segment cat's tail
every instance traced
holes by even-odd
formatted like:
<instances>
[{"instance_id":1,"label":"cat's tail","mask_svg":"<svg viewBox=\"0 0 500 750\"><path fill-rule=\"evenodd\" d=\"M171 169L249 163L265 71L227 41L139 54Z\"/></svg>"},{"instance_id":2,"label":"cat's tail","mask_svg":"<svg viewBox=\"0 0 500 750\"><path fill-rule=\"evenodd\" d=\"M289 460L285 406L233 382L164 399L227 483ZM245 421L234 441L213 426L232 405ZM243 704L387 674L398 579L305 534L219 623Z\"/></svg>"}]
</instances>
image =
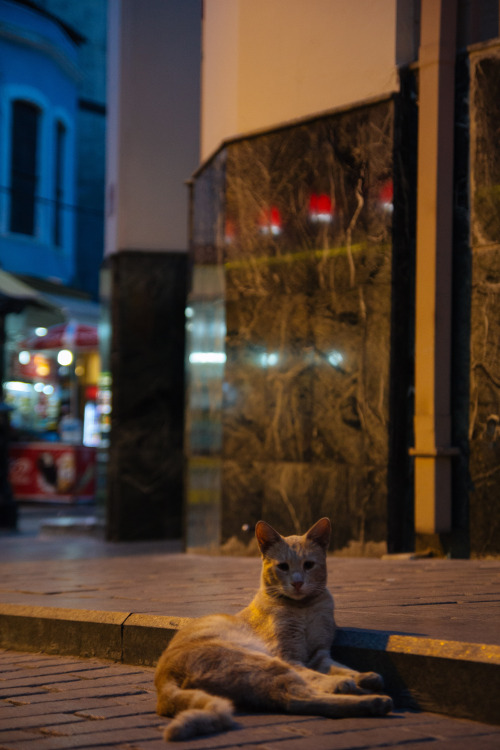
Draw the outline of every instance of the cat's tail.
<instances>
[{"instance_id":1,"label":"cat's tail","mask_svg":"<svg viewBox=\"0 0 500 750\"><path fill-rule=\"evenodd\" d=\"M224 731L232 728L237 725L233 718L234 710L233 703L228 699L212 695L202 690L196 689L181 689L173 682L166 682L162 687L158 695L157 714L175 717L164 730L164 739L168 741L184 740L201 735Z\"/></svg>"}]
</instances>

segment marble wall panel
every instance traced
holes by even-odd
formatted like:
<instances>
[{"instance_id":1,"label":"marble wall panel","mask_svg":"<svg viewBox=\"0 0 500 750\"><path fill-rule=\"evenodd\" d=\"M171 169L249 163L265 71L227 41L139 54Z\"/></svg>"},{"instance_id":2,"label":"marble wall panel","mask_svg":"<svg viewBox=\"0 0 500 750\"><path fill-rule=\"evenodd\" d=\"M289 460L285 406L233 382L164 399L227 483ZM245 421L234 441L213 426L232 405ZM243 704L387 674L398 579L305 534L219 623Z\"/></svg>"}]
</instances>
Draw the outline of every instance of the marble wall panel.
<instances>
[{"instance_id":1,"label":"marble wall panel","mask_svg":"<svg viewBox=\"0 0 500 750\"><path fill-rule=\"evenodd\" d=\"M390 284L361 286L342 295L342 308L334 310L327 299L319 314L313 319L318 366L314 370L313 400L314 446L313 453L315 460L338 460L351 463L374 462L384 464L388 459L388 433L390 378L389 366L390 348L390 321L391 305Z\"/></svg>"},{"instance_id":2,"label":"marble wall panel","mask_svg":"<svg viewBox=\"0 0 500 750\"><path fill-rule=\"evenodd\" d=\"M392 177L392 103L333 117L233 144L228 148L226 221L230 228L224 254L227 269L239 272L234 277L235 293L268 294L281 288L287 293L311 288L311 272L324 284L330 277L325 274L325 264L332 275L335 265L339 277L347 275L350 284L355 282L353 255L358 249L358 242L380 244L390 240L390 181ZM325 220L325 203L330 205L331 221ZM312 196L319 198L321 207L314 209Z\"/></svg>"},{"instance_id":3,"label":"marble wall panel","mask_svg":"<svg viewBox=\"0 0 500 750\"><path fill-rule=\"evenodd\" d=\"M470 404L469 419L471 492L469 509L471 550L473 554L499 553L500 547L500 436L500 145L498 138L498 123L500 119L500 50L481 50L471 58L471 166L472 218L472 263L470 373Z\"/></svg>"},{"instance_id":4,"label":"marble wall panel","mask_svg":"<svg viewBox=\"0 0 500 750\"><path fill-rule=\"evenodd\" d=\"M498 553L500 546L500 510L498 499L500 492L500 245L483 249L475 248L473 255L473 282L471 304L470 438L470 470L473 489L470 496L470 532L472 552L477 554Z\"/></svg>"},{"instance_id":5,"label":"marble wall panel","mask_svg":"<svg viewBox=\"0 0 500 750\"><path fill-rule=\"evenodd\" d=\"M498 125L500 113L500 105L498 101L498 93L500 89L500 51L495 51L472 56L471 63L472 106L471 111L472 124L471 135L473 216L472 217L472 239L474 247L491 243L498 243L500 239L500 149L498 145Z\"/></svg>"},{"instance_id":6,"label":"marble wall panel","mask_svg":"<svg viewBox=\"0 0 500 750\"><path fill-rule=\"evenodd\" d=\"M197 265L222 263L223 258L222 253L224 234L225 171L226 167L226 152L223 150L213 158L209 166L200 173L195 180L192 189L192 204L193 220L191 224L191 259Z\"/></svg>"},{"instance_id":7,"label":"marble wall panel","mask_svg":"<svg viewBox=\"0 0 500 750\"><path fill-rule=\"evenodd\" d=\"M311 431L311 374L309 305L307 296L296 294L267 297L244 298L239 304L234 301L228 302L226 307L228 332L223 425L224 435L224 455L244 460L305 460L309 458L310 442L307 438Z\"/></svg>"},{"instance_id":8,"label":"marble wall panel","mask_svg":"<svg viewBox=\"0 0 500 750\"><path fill-rule=\"evenodd\" d=\"M223 500L222 527L225 537L238 536L244 539L247 532L242 532L243 524L252 530L258 519L264 518L284 534L302 533L321 517L326 516L332 518L333 528L331 548L337 550L345 549L352 542L384 541L386 537L386 522L380 511L387 493L387 473L385 468L370 465L356 466L340 463L325 464L290 462L255 462L246 464L224 459L222 467L222 486Z\"/></svg>"},{"instance_id":9,"label":"marble wall panel","mask_svg":"<svg viewBox=\"0 0 500 750\"><path fill-rule=\"evenodd\" d=\"M207 165L207 174L197 175L205 184L194 187L194 282L188 303L197 312L210 303L196 280L200 266L212 262L222 271L226 334L224 368L212 386L222 388L221 443L205 450L222 458L220 481L220 538L223 542L263 516L281 528L303 528L325 513L337 519L336 546L344 546L351 540L385 540L386 524L391 314L393 102L388 102L227 145L219 164ZM223 209L209 191L220 188L221 163L225 180ZM192 435L186 450L193 463L203 451ZM189 367L192 394L199 393L194 366ZM190 395L188 422L196 417L195 399Z\"/></svg>"}]
</instances>

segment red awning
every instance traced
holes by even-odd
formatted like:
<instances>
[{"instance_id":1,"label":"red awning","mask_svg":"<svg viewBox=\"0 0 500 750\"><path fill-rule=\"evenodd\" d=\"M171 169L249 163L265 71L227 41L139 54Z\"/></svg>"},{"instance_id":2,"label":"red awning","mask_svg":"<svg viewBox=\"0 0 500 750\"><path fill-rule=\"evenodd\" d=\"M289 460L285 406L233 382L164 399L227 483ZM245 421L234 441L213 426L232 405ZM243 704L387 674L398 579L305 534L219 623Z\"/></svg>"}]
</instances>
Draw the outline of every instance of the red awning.
<instances>
[{"instance_id":1,"label":"red awning","mask_svg":"<svg viewBox=\"0 0 500 750\"><path fill-rule=\"evenodd\" d=\"M22 342L22 348L29 350L70 349L96 349L98 346L98 336L97 327L78 323L71 321L70 322L49 327L46 334L42 336L32 336Z\"/></svg>"}]
</instances>

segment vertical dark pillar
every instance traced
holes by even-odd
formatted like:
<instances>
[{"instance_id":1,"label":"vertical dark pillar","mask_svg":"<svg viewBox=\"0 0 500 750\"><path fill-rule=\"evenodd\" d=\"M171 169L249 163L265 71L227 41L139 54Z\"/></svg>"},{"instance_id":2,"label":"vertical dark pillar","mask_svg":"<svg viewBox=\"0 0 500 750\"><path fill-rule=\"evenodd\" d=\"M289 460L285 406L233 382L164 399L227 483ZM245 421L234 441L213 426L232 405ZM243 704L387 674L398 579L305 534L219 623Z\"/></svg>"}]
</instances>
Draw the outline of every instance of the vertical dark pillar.
<instances>
[{"instance_id":1,"label":"vertical dark pillar","mask_svg":"<svg viewBox=\"0 0 500 750\"><path fill-rule=\"evenodd\" d=\"M414 549L414 521L413 464L408 454L408 449L413 443L413 426L412 422L414 385L415 267L417 124L418 120L415 71L403 68L400 72L400 93L395 99L394 158L394 189L392 277L391 334L390 365L391 378L389 397L389 460L387 506L388 538L388 551L393 554Z\"/></svg>"},{"instance_id":2,"label":"vertical dark pillar","mask_svg":"<svg viewBox=\"0 0 500 750\"><path fill-rule=\"evenodd\" d=\"M17 507L9 480L8 472L9 428L9 413L11 409L8 405L3 402L3 382L5 367L5 312L0 311L0 528L16 529L18 516ZM10 311L20 312L14 305L10 309Z\"/></svg>"},{"instance_id":3,"label":"vertical dark pillar","mask_svg":"<svg viewBox=\"0 0 500 750\"><path fill-rule=\"evenodd\" d=\"M115 541L125 540L181 538L182 532L184 369L184 317L187 261L185 253L121 251L111 257L111 320L112 324L111 367L113 384L112 433L109 457L107 526L108 538Z\"/></svg>"}]
</instances>

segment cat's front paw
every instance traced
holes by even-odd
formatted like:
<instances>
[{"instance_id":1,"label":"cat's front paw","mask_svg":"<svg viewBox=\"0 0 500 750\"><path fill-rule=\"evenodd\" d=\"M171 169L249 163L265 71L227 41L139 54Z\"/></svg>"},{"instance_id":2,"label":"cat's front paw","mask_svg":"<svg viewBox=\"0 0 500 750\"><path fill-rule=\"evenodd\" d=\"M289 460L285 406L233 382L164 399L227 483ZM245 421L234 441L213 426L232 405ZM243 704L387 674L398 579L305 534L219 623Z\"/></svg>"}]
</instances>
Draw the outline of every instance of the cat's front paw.
<instances>
[{"instance_id":1,"label":"cat's front paw","mask_svg":"<svg viewBox=\"0 0 500 750\"><path fill-rule=\"evenodd\" d=\"M382 690L384 686L383 678L377 673L373 672L368 672L364 673L358 673L355 679L357 685L361 688L370 692L378 692Z\"/></svg>"}]
</instances>

